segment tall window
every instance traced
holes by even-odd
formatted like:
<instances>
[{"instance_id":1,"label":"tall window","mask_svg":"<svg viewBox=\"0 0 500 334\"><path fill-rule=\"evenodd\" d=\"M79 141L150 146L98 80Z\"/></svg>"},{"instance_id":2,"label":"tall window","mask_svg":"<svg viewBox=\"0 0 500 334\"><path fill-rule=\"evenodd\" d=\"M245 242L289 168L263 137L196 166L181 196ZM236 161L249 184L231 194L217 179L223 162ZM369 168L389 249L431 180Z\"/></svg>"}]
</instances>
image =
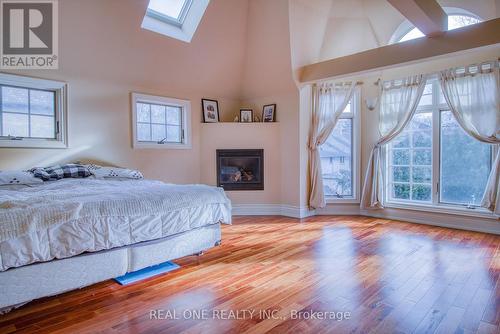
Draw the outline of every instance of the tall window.
<instances>
[{"instance_id":1,"label":"tall window","mask_svg":"<svg viewBox=\"0 0 500 334\"><path fill-rule=\"evenodd\" d=\"M448 14L448 30L451 30L482 22L480 18L471 13L459 8L450 8L444 7L444 9ZM396 31L391 39L391 43L402 42L418 38L425 36L420 30L412 25L409 21L404 21Z\"/></svg>"},{"instance_id":2,"label":"tall window","mask_svg":"<svg viewBox=\"0 0 500 334\"><path fill-rule=\"evenodd\" d=\"M133 93L132 96L132 105L134 125L133 135L135 148L190 148L189 128L190 120L190 101Z\"/></svg>"},{"instance_id":3,"label":"tall window","mask_svg":"<svg viewBox=\"0 0 500 334\"><path fill-rule=\"evenodd\" d=\"M407 128L390 143L387 148L387 176L386 199L390 202L395 202L434 205L464 205L470 207L478 206L482 198L492 163L492 146L478 141L472 138L459 126L444 100L438 80L434 78L427 83L416 113Z\"/></svg>"},{"instance_id":4,"label":"tall window","mask_svg":"<svg viewBox=\"0 0 500 334\"><path fill-rule=\"evenodd\" d=\"M64 122L65 104L65 83L6 74L0 74L0 147L52 147L57 148L66 146Z\"/></svg>"},{"instance_id":5,"label":"tall window","mask_svg":"<svg viewBox=\"0 0 500 334\"><path fill-rule=\"evenodd\" d=\"M341 199L350 200L355 200L359 197L357 188L358 182L358 165L359 141L357 137L359 135L358 102L359 91L354 96L345 109L328 139L319 149L320 154L325 197L329 200Z\"/></svg>"}]
</instances>

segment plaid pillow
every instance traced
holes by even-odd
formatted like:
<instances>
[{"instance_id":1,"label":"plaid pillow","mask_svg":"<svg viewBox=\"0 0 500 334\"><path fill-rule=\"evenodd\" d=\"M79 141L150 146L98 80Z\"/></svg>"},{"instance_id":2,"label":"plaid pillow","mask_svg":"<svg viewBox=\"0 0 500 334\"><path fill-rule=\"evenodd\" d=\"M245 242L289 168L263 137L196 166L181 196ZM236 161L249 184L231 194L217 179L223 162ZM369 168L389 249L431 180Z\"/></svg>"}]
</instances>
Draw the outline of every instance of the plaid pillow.
<instances>
[{"instance_id":1,"label":"plaid pillow","mask_svg":"<svg viewBox=\"0 0 500 334\"><path fill-rule=\"evenodd\" d=\"M31 171L35 177L42 179L43 181L58 180L64 178L85 178L91 176L90 172L85 166L77 164L67 164L63 165L58 165L50 167L40 168L33 168Z\"/></svg>"}]
</instances>

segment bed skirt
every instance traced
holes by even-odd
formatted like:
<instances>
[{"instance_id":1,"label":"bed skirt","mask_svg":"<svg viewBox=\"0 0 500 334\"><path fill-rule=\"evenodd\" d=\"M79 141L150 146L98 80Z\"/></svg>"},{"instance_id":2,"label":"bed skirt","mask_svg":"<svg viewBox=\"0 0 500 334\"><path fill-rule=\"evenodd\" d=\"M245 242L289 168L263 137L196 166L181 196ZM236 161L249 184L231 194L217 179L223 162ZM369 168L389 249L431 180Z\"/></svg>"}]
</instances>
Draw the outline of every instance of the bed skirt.
<instances>
[{"instance_id":1,"label":"bed skirt","mask_svg":"<svg viewBox=\"0 0 500 334\"><path fill-rule=\"evenodd\" d=\"M39 298L56 295L68 291L84 287L138 270L167 261L198 253L220 244L221 236L220 224L213 224L160 239L94 253L88 253L69 258L34 264L8 270L0 273L0 314Z\"/></svg>"}]
</instances>

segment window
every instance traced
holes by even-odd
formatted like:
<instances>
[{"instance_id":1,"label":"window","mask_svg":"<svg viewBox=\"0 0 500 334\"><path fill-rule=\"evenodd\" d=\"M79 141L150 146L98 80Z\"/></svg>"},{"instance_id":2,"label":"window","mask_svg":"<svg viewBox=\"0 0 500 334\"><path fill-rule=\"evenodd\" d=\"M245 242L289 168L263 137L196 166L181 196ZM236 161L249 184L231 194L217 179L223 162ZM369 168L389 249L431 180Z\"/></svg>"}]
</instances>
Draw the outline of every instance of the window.
<instances>
[{"instance_id":1,"label":"window","mask_svg":"<svg viewBox=\"0 0 500 334\"><path fill-rule=\"evenodd\" d=\"M389 162L390 174L389 186L391 199L431 202L432 181L432 112L420 112L415 115L408 126L393 142L390 146Z\"/></svg>"},{"instance_id":2,"label":"window","mask_svg":"<svg viewBox=\"0 0 500 334\"><path fill-rule=\"evenodd\" d=\"M150 0L141 27L149 30L158 33L186 42L190 42L201 20L210 0Z\"/></svg>"},{"instance_id":3,"label":"window","mask_svg":"<svg viewBox=\"0 0 500 334\"><path fill-rule=\"evenodd\" d=\"M490 145L484 144L467 135L461 128L450 111L442 111L440 121L440 135L441 139L440 152L440 164L441 168L440 179L440 187L439 191L440 201L444 203L461 204L472 206L479 205L485 189L492 163L492 150Z\"/></svg>"},{"instance_id":4,"label":"window","mask_svg":"<svg viewBox=\"0 0 500 334\"><path fill-rule=\"evenodd\" d=\"M326 141L320 148L320 154L325 197L330 201L350 201L355 202L359 200L358 195L358 177L359 171L358 167L359 155L359 141L357 137L359 134L359 123L358 110L359 91L356 91L354 96L343 112L332 133Z\"/></svg>"},{"instance_id":5,"label":"window","mask_svg":"<svg viewBox=\"0 0 500 334\"><path fill-rule=\"evenodd\" d=\"M65 123L66 93L66 83L26 77L1 73L0 78L0 147L32 147L63 148L67 147Z\"/></svg>"},{"instance_id":6,"label":"window","mask_svg":"<svg viewBox=\"0 0 500 334\"><path fill-rule=\"evenodd\" d=\"M189 129L190 123L190 101L148 95L132 93L132 104L134 127L133 131L134 143L134 148L174 148L185 149L190 148L190 133Z\"/></svg>"},{"instance_id":7,"label":"window","mask_svg":"<svg viewBox=\"0 0 500 334\"><path fill-rule=\"evenodd\" d=\"M181 26L191 5L192 0L150 0L147 11L147 14L151 16L156 17L161 20L165 20L171 23Z\"/></svg>"},{"instance_id":8,"label":"window","mask_svg":"<svg viewBox=\"0 0 500 334\"><path fill-rule=\"evenodd\" d=\"M482 22L483 20L477 16L465 10L460 8L444 7L444 9L448 15L448 30L451 30ZM398 28L392 37L389 43L390 44L407 41L425 36L419 29L415 27L408 21L404 21Z\"/></svg>"},{"instance_id":9,"label":"window","mask_svg":"<svg viewBox=\"0 0 500 334\"><path fill-rule=\"evenodd\" d=\"M493 154L493 147L472 138L459 126L444 100L439 83L437 79L430 79L426 86L415 115L403 132L396 137L386 148L387 155L386 164L387 176L386 201L390 202L439 206L462 205L471 208L477 207L481 201L491 167Z\"/></svg>"}]
</instances>

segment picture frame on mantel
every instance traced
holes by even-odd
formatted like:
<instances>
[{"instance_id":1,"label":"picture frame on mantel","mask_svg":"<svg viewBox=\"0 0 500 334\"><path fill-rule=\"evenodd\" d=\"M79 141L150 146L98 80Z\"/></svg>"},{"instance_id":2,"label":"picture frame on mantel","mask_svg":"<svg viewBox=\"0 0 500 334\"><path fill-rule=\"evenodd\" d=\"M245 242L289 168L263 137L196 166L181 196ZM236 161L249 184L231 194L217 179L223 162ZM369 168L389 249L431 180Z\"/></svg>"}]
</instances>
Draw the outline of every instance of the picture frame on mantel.
<instances>
[{"instance_id":1,"label":"picture frame on mantel","mask_svg":"<svg viewBox=\"0 0 500 334\"><path fill-rule=\"evenodd\" d=\"M251 109L240 109L240 122L243 123L252 123L253 121L253 110Z\"/></svg>"},{"instance_id":2,"label":"picture frame on mantel","mask_svg":"<svg viewBox=\"0 0 500 334\"><path fill-rule=\"evenodd\" d=\"M263 106L262 117L262 121L265 122L275 122L276 120L276 104L268 104L270 105L265 105Z\"/></svg>"},{"instance_id":3,"label":"picture frame on mantel","mask_svg":"<svg viewBox=\"0 0 500 334\"><path fill-rule=\"evenodd\" d=\"M217 100L207 99L202 99L202 103L203 121L206 123L216 123L220 122L220 118L218 102Z\"/></svg>"}]
</instances>

